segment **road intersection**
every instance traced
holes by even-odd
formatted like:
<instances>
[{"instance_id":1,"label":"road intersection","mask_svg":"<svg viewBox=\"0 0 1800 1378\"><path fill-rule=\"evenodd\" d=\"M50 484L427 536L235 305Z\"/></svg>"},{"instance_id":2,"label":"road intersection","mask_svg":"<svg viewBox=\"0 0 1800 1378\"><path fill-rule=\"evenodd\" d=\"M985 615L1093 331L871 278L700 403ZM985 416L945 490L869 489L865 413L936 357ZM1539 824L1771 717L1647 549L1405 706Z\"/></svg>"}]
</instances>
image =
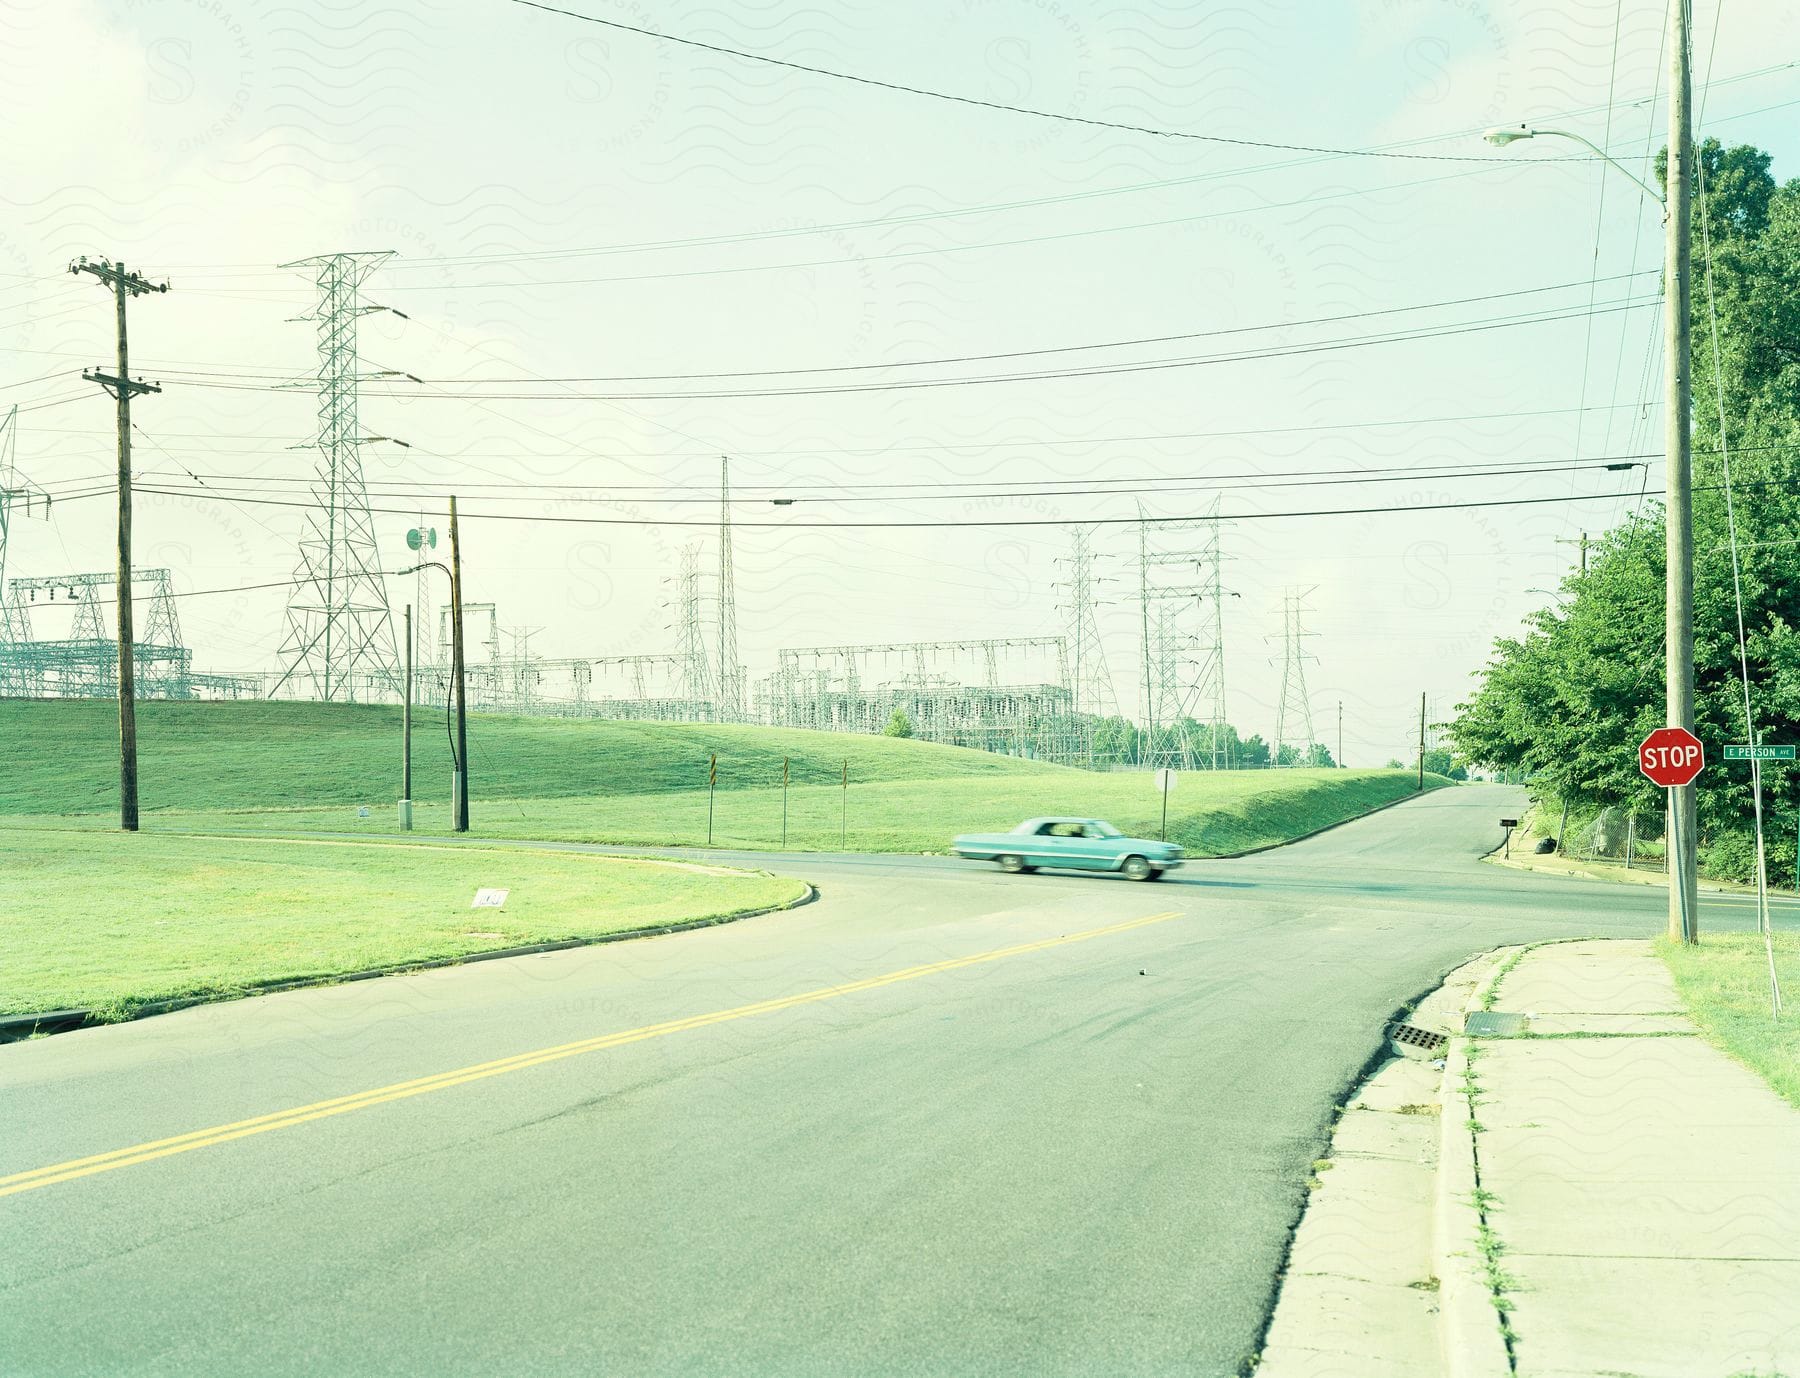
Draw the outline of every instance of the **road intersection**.
<instances>
[{"instance_id":1,"label":"road intersection","mask_svg":"<svg viewBox=\"0 0 1800 1378\"><path fill-rule=\"evenodd\" d=\"M1153 885L1100 876L1009 876L946 858L715 855L812 879L819 903L726 927L234 1002L0 1049L0 1212L9 1246L0 1265L0 1348L14 1374L261 1372L1232 1373L1256 1345L1306 1182L1341 1094L1378 1049L1387 1016L1473 953L1505 942L1659 931L1660 890L1545 878L1480 864L1521 792L1474 786L1440 791L1269 854L1193 866ZM1749 927L1755 912L1736 897L1706 897L1702 925Z\"/></svg>"}]
</instances>

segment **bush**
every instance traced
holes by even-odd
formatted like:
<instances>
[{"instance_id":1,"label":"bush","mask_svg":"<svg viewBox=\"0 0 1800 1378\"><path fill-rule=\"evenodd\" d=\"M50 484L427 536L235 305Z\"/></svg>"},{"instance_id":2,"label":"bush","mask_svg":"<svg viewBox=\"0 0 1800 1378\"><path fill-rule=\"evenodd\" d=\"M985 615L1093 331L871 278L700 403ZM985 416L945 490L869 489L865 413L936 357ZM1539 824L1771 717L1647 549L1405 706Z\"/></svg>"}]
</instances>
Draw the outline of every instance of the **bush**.
<instances>
[{"instance_id":1,"label":"bush","mask_svg":"<svg viewBox=\"0 0 1800 1378\"><path fill-rule=\"evenodd\" d=\"M1734 830L1723 833L1702 843L1701 869L1707 874L1719 878L1742 882L1754 881L1756 856L1754 835Z\"/></svg>"}]
</instances>

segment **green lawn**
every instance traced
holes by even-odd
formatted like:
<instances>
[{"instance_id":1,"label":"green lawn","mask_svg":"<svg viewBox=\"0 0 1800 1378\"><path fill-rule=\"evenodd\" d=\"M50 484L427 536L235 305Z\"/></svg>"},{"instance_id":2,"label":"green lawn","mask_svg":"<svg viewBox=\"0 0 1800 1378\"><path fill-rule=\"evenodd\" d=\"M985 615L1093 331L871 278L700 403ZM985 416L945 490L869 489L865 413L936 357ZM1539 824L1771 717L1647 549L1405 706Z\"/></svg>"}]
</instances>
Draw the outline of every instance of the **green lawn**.
<instances>
[{"instance_id":1,"label":"green lawn","mask_svg":"<svg viewBox=\"0 0 1800 1378\"><path fill-rule=\"evenodd\" d=\"M8 830L0 838L7 882L0 904L0 1015L88 1006L120 1019L147 1002L193 995L230 996L259 983L312 978L546 940L581 937L744 912L789 902L804 893L801 881L766 874L514 848L476 849L371 844ZM470 908L479 886L510 889L504 910Z\"/></svg>"},{"instance_id":2,"label":"green lawn","mask_svg":"<svg viewBox=\"0 0 1800 1378\"><path fill-rule=\"evenodd\" d=\"M1766 956L1762 936L1754 933L1704 934L1700 945L1691 947L1664 939L1657 946L1670 967L1683 1002L1710 1041L1758 1073L1790 1103L1800 1108L1800 933L1774 934L1776 968L1786 1002L1786 1012L1778 1019L1772 1016Z\"/></svg>"},{"instance_id":3,"label":"green lawn","mask_svg":"<svg viewBox=\"0 0 1800 1378\"><path fill-rule=\"evenodd\" d=\"M785 755L794 784L837 783L847 758L852 781L1061 774L1061 768L990 753L909 740L752 726L479 715L469 718L471 787L478 798L540 798L659 793L705 786L710 755L719 754L721 790L779 784ZM312 703L143 701L137 707L143 808L198 810L388 804L400 795L401 713L398 707ZM118 778L116 706L100 700L0 700L0 815L101 812L116 808ZM415 792L421 799L446 799L452 772L442 705L415 714L413 742Z\"/></svg>"},{"instance_id":4,"label":"green lawn","mask_svg":"<svg viewBox=\"0 0 1800 1378\"><path fill-rule=\"evenodd\" d=\"M707 761L719 756L719 787L713 803L715 845L774 849L782 844L782 760L790 761L787 845L797 850L942 851L957 831L1005 829L1029 815L1063 813L1106 817L1128 832L1156 836L1160 801L1147 771L1098 773L909 740L748 726L480 716L470 720L472 819L476 835L693 846L707 840ZM306 704L149 702L139 705L143 826L152 830L392 833L398 789L399 711L384 707ZM1403 797L1414 789L1409 771L1185 772L1170 799L1168 835L1198 855L1220 855L1283 842ZM116 797L116 725L109 702L0 700L0 742L30 744L9 752L0 779L0 816L12 825L111 827ZM422 715L415 725L416 826L420 832L448 832L449 759L440 717ZM840 788L846 758L851 786Z\"/></svg>"}]
</instances>

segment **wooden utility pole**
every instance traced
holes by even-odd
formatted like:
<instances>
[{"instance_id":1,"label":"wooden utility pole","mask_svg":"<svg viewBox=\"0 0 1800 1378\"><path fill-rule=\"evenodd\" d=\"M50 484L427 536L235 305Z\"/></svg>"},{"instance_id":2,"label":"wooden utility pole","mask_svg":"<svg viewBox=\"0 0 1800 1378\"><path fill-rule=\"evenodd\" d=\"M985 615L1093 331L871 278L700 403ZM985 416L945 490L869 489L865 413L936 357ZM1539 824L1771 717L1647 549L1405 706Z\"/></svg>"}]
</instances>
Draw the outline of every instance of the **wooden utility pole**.
<instances>
[{"instance_id":1,"label":"wooden utility pole","mask_svg":"<svg viewBox=\"0 0 1800 1378\"><path fill-rule=\"evenodd\" d=\"M1341 698L1338 704L1338 723L1337 742L1338 748L1337 763L1339 768L1345 768L1343 748L1343 703Z\"/></svg>"},{"instance_id":2,"label":"wooden utility pole","mask_svg":"<svg viewBox=\"0 0 1800 1378\"><path fill-rule=\"evenodd\" d=\"M1693 582L1694 548L1691 491L1690 188L1693 171L1690 50L1691 0L1673 0L1668 8L1670 68L1667 144L1665 302L1666 549L1665 634L1666 725L1695 729L1694 691ZM1670 788L1668 935L1679 942L1698 941L1698 915L1695 789L1691 784Z\"/></svg>"},{"instance_id":3,"label":"wooden utility pole","mask_svg":"<svg viewBox=\"0 0 1800 1378\"><path fill-rule=\"evenodd\" d=\"M403 779L400 806L400 825L402 829L410 831L412 827L412 731L413 683L413 638L412 629L413 607L408 603L404 614L406 642L403 711Z\"/></svg>"},{"instance_id":4,"label":"wooden utility pole","mask_svg":"<svg viewBox=\"0 0 1800 1378\"><path fill-rule=\"evenodd\" d=\"M117 486L118 490L116 598L118 643L118 691L120 738L120 827L128 831L139 830L138 778L135 712L135 659L132 594L132 497L130 400L134 395L161 391L160 385L133 380L128 371L127 298L149 292L167 292L167 283L155 284L103 259L92 263L84 256L69 266L71 274L89 273L111 289L116 297L117 374L107 374L96 368L84 370L82 378L99 383L116 398L117 430Z\"/></svg>"},{"instance_id":5,"label":"wooden utility pole","mask_svg":"<svg viewBox=\"0 0 1800 1378\"><path fill-rule=\"evenodd\" d=\"M469 831L468 773L466 719L466 689L462 592L459 533L456 500L453 495L449 500L449 530L451 565L453 662L452 668L456 702L455 725L455 768L453 810L453 830L460 833Z\"/></svg>"},{"instance_id":6,"label":"wooden utility pole","mask_svg":"<svg viewBox=\"0 0 1800 1378\"><path fill-rule=\"evenodd\" d=\"M1416 790L1423 791L1424 759L1426 748L1426 695L1422 692L1420 706Z\"/></svg>"},{"instance_id":7,"label":"wooden utility pole","mask_svg":"<svg viewBox=\"0 0 1800 1378\"><path fill-rule=\"evenodd\" d=\"M1588 559L1589 537L1587 532L1581 532L1578 539L1556 538L1556 544L1578 545L1579 553L1579 569L1582 576L1586 575L1588 571Z\"/></svg>"}]
</instances>

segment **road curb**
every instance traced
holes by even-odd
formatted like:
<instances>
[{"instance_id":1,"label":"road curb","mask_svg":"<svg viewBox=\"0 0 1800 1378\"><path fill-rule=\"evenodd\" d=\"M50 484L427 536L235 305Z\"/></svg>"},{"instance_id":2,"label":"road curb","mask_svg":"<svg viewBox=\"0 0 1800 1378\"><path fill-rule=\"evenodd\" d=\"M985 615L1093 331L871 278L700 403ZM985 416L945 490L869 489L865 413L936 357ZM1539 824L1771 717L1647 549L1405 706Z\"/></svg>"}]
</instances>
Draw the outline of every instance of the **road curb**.
<instances>
[{"instance_id":1,"label":"road curb","mask_svg":"<svg viewBox=\"0 0 1800 1378\"><path fill-rule=\"evenodd\" d=\"M554 940L439 958L430 958L344 973L326 974L248 984L236 990L146 1003L121 1020L98 1019L91 1009L76 1008L23 1015L0 1015L0 1044L91 1027L130 1022L195 1007L296 990L349 983L463 965L667 935L711 927L793 910L816 901L820 894L814 885L804 882L804 892L790 902L732 914L582 937Z\"/></svg>"},{"instance_id":2,"label":"road curb","mask_svg":"<svg viewBox=\"0 0 1800 1378\"><path fill-rule=\"evenodd\" d=\"M1440 1288L1439 1335L1446 1378L1511 1378L1514 1370L1502 1332L1479 1243L1484 1219L1478 1205L1479 1163L1472 1123L1476 1114L1463 1089L1471 1040L1457 1032L1447 1044L1441 1095L1442 1112L1434 1211L1433 1248ZM1490 955L1494 965L1467 1000L1463 1013L1480 1009L1485 995L1504 975L1515 948L1503 948Z\"/></svg>"}]
</instances>

